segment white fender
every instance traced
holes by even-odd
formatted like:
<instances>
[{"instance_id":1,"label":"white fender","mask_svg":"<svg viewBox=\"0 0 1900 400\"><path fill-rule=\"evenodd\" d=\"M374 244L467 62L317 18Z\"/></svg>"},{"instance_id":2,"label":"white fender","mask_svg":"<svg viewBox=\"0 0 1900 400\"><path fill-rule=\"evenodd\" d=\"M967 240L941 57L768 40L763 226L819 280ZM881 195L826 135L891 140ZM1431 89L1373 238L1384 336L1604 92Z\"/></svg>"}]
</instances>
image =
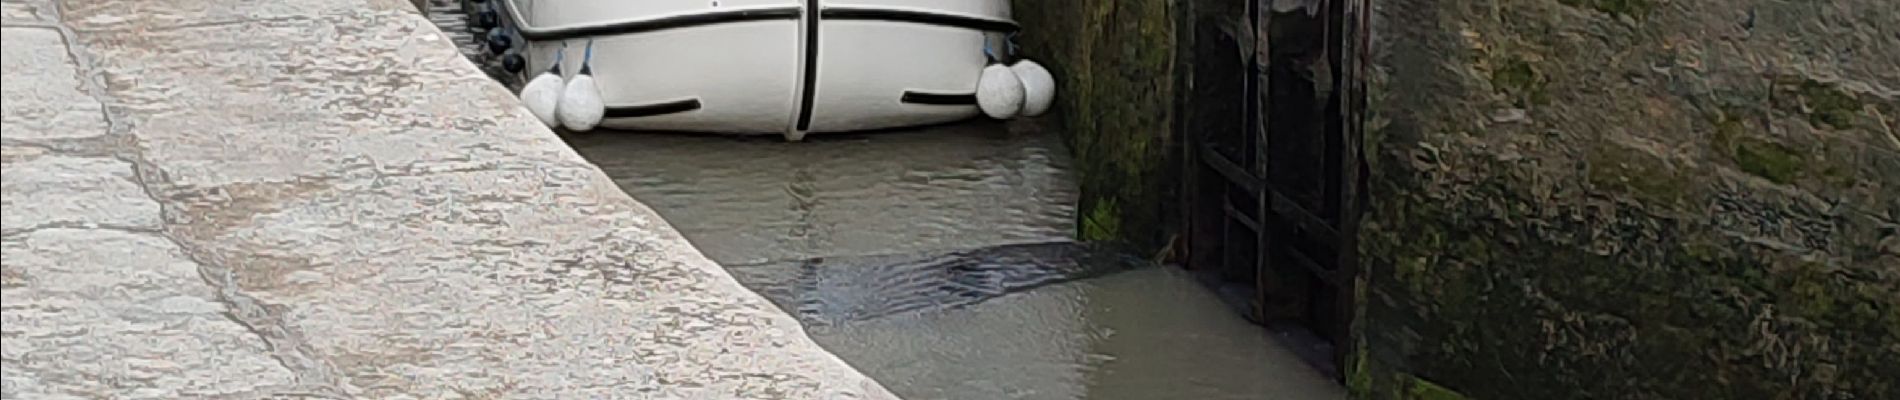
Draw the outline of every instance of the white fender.
<instances>
[{"instance_id":1,"label":"white fender","mask_svg":"<svg viewBox=\"0 0 1900 400\"><path fill-rule=\"evenodd\" d=\"M576 132L587 132L598 126L604 115L604 104L598 87L591 75L591 54L593 42L589 40L579 72L568 81L561 97L558 112L561 122L568 130Z\"/></svg>"},{"instance_id":2,"label":"white fender","mask_svg":"<svg viewBox=\"0 0 1900 400\"><path fill-rule=\"evenodd\" d=\"M1021 81L1024 88L1024 100L1021 115L1031 117L1040 116L1047 112L1051 106L1055 97L1056 85L1053 77L1047 69L1034 61L1023 59L1009 67Z\"/></svg>"},{"instance_id":3,"label":"white fender","mask_svg":"<svg viewBox=\"0 0 1900 400\"><path fill-rule=\"evenodd\" d=\"M577 75L568 81L559 101L558 112L562 125L572 132L587 132L598 126L604 114L604 107L599 90L592 76L583 67L583 73Z\"/></svg>"},{"instance_id":4,"label":"white fender","mask_svg":"<svg viewBox=\"0 0 1900 400\"><path fill-rule=\"evenodd\" d=\"M979 78L976 93L978 106L985 115L997 119L1006 119L1014 117L1022 108L1025 96L1023 83L1010 68L1000 64L993 64L984 68Z\"/></svg>"},{"instance_id":5,"label":"white fender","mask_svg":"<svg viewBox=\"0 0 1900 400\"><path fill-rule=\"evenodd\" d=\"M519 94L520 99L536 118L549 127L559 126L559 122L557 112L561 97L566 85L559 72L558 64L554 68L539 74L523 87Z\"/></svg>"}]
</instances>

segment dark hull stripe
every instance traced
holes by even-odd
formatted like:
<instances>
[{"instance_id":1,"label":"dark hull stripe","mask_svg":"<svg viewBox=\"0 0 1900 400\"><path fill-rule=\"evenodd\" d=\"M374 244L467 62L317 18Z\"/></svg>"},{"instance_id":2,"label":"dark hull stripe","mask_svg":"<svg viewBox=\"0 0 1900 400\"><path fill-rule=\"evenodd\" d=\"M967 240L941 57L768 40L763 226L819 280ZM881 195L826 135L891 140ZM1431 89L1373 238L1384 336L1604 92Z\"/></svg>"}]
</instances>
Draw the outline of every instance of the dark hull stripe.
<instances>
[{"instance_id":1,"label":"dark hull stripe","mask_svg":"<svg viewBox=\"0 0 1900 400\"><path fill-rule=\"evenodd\" d=\"M971 29L994 32L1014 32L1020 29L1019 25L1012 21L932 12L870 8L830 7L822 12L823 19L834 20L882 21L927 24Z\"/></svg>"},{"instance_id":2,"label":"dark hull stripe","mask_svg":"<svg viewBox=\"0 0 1900 400\"><path fill-rule=\"evenodd\" d=\"M804 60L804 70L802 83L800 108L795 127L796 131L807 131L810 127L814 106L815 91L819 60L819 48L820 0L805 0L806 16L806 38Z\"/></svg>"},{"instance_id":3,"label":"dark hull stripe","mask_svg":"<svg viewBox=\"0 0 1900 400\"><path fill-rule=\"evenodd\" d=\"M537 41L550 41L647 32L701 26L760 21L783 20L798 20L801 10L797 7L775 7L705 12L657 18L564 28L544 29L520 28L522 38ZM524 26L518 16L510 14L517 28Z\"/></svg>"},{"instance_id":4,"label":"dark hull stripe","mask_svg":"<svg viewBox=\"0 0 1900 400\"><path fill-rule=\"evenodd\" d=\"M977 104L976 95L973 93L956 93L952 94L940 93L929 93L909 91L905 91L900 98L901 102L909 104L936 105L973 105Z\"/></svg>"},{"instance_id":5,"label":"dark hull stripe","mask_svg":"<svg viewBox=\"0 0 1900 400\"><path fill-rule=\"evenodd\" d=\"M605 108L604 118L632 118L656 116L687 112L701 109L702 105L698 98L673 101L630 106L610 106Z\"/></svg>"}]
</instances>

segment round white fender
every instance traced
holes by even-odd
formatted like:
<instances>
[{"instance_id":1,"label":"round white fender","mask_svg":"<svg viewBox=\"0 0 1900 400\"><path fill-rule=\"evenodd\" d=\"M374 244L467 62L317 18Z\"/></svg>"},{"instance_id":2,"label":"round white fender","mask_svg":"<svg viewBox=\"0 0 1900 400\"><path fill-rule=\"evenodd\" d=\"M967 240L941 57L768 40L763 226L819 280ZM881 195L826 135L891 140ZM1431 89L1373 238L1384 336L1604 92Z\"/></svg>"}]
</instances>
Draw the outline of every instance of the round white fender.
<instances>
[{"instance_id":1,"label":"round white fender","mask_svg":"<svg viewBox=\"0 0 1900 400\"><path fill-rule=\"evenodd\" d=\"M604 115L604 105L599 89L591 75L591 59L592 41L590 40L585 51L583 61L577 75L568 80L557 110L563 126L573 132L587 132L598 126Z\"/></svg>"},{"instance_id":2,"label":"round white fender","mask_svg":"<svg viewBox=\"0 0 1900 400\"><path fill-rule=\"evenodd\" d=\"M1022 58L1010 68L1021 81L1024 88L1024 100L1021 115L1031 117L1040 116L1047 112L1053 103L1056 90L1054 78L1048 70L1036 62Z\"/></svg>"},{"instance_id":3,"label":"round white fender","mask_svg":"<svg viewBox=\"0 0 1900 400\"><path fill-rule=\"evenodd\" d=\"M587 69L583 67L583 72L568 81L559 102L558 111L560 121L568 130L576 132L586 132L591 130L599 124L604 114L604 107L598 87Z\"/></svg>"},{"instance_id":4,"label":"round white fender","mask_svg":"<svg viewBox=\"0 0 1900 400\"><path fill-rule=\"evenodd\" d=\"M557 111L562 93L565 89L565 83L559 72L558 60L555 66L543 73L539 74L523 87L519 94L520 99L536 118L549 127L559 126Z\"/></svg>"},{"instance_id":5,"label":"round white fender","mask_svg":"<svg viewBox=\"0 0 1900 400\"><path fill-rule=\"evenodd\" d=\"M997 119L1007 119L1016 116L1023 106L1025 95L1023 83L1010 68L1000 64L992 64L983 69L979 78L976 93L978 106L985 115Z\"/></svg>"}]
</instances>

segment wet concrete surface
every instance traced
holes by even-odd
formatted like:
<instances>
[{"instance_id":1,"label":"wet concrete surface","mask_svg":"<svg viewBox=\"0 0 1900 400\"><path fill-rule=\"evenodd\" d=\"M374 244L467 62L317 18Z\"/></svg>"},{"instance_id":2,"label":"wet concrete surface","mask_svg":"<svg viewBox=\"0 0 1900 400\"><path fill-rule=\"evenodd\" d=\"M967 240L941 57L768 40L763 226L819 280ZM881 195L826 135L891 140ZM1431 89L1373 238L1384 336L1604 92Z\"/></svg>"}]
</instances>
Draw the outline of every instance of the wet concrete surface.
<instances>
[{"instance_id":1,"label":"wet concrete surface","mask_svg":"<svg viewBox=\"0 0 1900 400\"><path fill-rule=\"evenodd\" d=\"M639 200L651 205L708 256L721 262L740 281L800 318L816 341L906 399L1343 399L1343 389L1305 364L1266 331L1235 314L1211 292L1187 274L1071 242L1076 194L1065 150L1056 136L1022 125L979 120L961 124L866 134L812 137L803 143L786 143L775 137L752 138L606 131L564 135L567 141Z\"/></svg>"}]
</instances>

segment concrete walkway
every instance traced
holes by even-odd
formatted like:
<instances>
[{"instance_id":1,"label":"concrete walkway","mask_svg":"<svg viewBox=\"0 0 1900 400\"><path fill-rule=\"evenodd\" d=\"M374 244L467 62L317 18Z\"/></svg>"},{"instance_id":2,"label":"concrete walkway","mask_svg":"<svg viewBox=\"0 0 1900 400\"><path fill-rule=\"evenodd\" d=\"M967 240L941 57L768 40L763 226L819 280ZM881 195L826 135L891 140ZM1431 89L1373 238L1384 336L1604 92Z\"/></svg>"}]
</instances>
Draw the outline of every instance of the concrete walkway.
<instances>
[{"instance_id":1,"label":"concrete walkway","mask_svg":"<svg viewBox=\"0 0 1900 400\"><path fill-rule=\"evenodd\" d=\"M891 394L812 343L794 322L703 257L652 211L631 199L521 109L506 90L484 78L405 0L104 0L63 2L4 0L4 116L3 333L1 398L709 398L890 398Z\"/></svg>"}]
</instances>

